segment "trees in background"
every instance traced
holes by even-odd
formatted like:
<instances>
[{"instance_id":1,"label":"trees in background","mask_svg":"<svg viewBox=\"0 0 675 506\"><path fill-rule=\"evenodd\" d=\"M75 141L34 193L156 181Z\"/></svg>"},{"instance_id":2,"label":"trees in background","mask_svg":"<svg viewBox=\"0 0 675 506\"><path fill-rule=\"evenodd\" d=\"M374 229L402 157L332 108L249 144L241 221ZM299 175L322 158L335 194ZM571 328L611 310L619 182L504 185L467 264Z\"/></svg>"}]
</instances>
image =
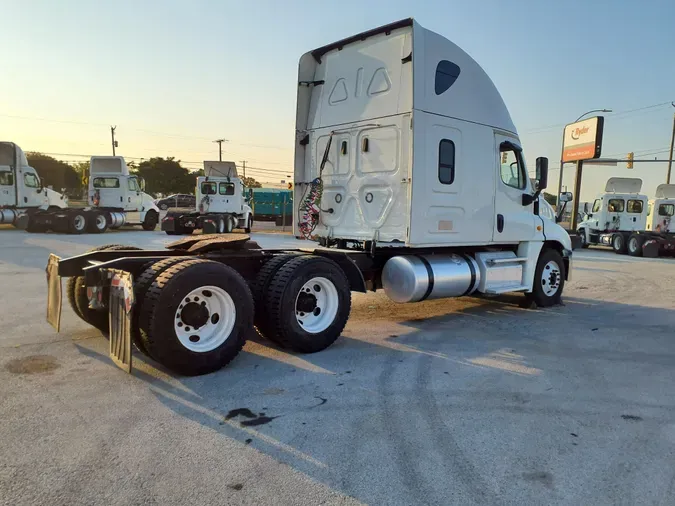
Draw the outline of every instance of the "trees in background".
<instances>
[{"instance_id":1,"label":"trees in background","mask_svg":"<svg viewBox=\"0 0 675 506\"><path fill-rule=\"evenodd\" d=\"M193 193L195 186L195 179L196 175L180 165L180 162L171 157L164 158L160 157L154 157L148 160L144 160L135 167L132 167L132 172L145 180L146 189L149 193L167 195L175 193Z\"/></svg>"},{"instance_id":2,"label":"trees in background","mask_svg":"<svg viewBox=\"0 0 675 506\"><path fill-rule=\"evenodd\" d=\"M262 188L262 184L251 177L245 177L247 178L243 178L243 182L246 188Z\"/></svg>"},{"instance_id":3,"label":"trees in background","mask_svg":"<svg viewBox=\"0 0 675 506\"><path fill-rule=\"evenodd\" d=\"M43 186L47 187L51 186L54 190L59 191L64 188L70 190L79 190L82 186L81 178L77 171L70 165L64 162L38 152L27 152L26 157L29 165L35 169L39 176Z\"/></svg>"}]
</instances>

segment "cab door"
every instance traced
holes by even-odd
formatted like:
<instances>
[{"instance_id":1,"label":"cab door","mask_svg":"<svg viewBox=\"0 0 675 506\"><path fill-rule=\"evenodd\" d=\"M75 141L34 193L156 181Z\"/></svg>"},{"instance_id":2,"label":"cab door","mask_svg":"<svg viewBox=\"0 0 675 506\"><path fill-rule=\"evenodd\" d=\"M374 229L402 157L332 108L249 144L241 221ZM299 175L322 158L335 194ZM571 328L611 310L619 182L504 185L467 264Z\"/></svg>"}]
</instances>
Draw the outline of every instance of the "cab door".
<instances>
[{"instance_id":1,"label":"cab door","mask_svg":"<svg viewBox=\"0 0 675 506\"><path fill-rule=\"evenodd\" d=\"M42 206L46 203L46 199L43 188L41 186L39 176L31 170L23 170L23 191L19 193L20 198L19 203L19 207L38 207Z\"/></svg>"},{"instance_id":2,"label":"cab door","mask_svg":"<svg viewBox=\"0 0 675 506\"><path fill-rule=\"evenodd\" d=\"M14 206L16 203L16 194L14 182L14 173L10 171L0 171L0 206Z\"/></svg>"},{"instance_id":3,"label":"cab door","mask_svg":"<svg viewBox=\"0 0 675 506\"><path fill-rule=\"evenodd\" d=\"M495 179L495 216L493 234L493 243L518 243L522 241L532 240L535 236L535 218L533 204L523 206L523 194L532 195L531 186L523 157L522 150L516 138L496 133L495 138L497 160L496 165L498 173Z\"/></svg>"},{"instance_id":4,"label":"cab door","mask_svg":"<svg viewBox=\"0 0 675 506\"><path fill-rule=\"evenodd\" d=\"M142 205L142 197L141 190L136 177L129 177L127 180L127 187L125 209L127 212L127 220L130 222L138 223L142 221L141 217Z\"/></svg>"}]
</instances>

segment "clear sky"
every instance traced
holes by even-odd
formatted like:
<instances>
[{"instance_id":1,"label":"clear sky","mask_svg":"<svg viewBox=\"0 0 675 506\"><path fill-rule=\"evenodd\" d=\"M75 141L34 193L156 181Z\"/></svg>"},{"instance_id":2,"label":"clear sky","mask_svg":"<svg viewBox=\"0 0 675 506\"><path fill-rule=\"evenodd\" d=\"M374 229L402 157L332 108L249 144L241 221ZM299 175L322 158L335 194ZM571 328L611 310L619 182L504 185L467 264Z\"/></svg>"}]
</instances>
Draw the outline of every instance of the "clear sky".
<instances>
[{"instance_id":1,"label":"clear sky","mask_svg":"<svg viewBox=\"0 0 675 506\"><path fill-rule=\"evenodd\" d=\"M500 90L521 136L531 170L536 156L549 156L551 169L558 166L562 127L589 109L610 108L615 114L606 114L604 155L668 150L674 108L668 104L644 109L640 108L675 101L675 0L570 0L558 2L539 0L385 0L299 1L118 0L111 2L75 0L2 0L0 99L0 139L14 141L27 150L64 154L63 160L82 160L74 154L110 154L110 125L117 125L118 153L130 157L174 156L196 167L217 155L216 138L226 138L224 159L247 160L252 174L260 180L277 181L292 173L297 60L303 52L358 32L410 16L461 46L481 64ZM590 200L610 175L642 177L644 193L652 194L657 184L665 181L665 164L644 164L631 171L621 167L586 167L582 200ZM567 169L564 184L572 187L572 169ZM554 169L550 189L554 193L558 174Z\"/></svg>"}]
</instances>

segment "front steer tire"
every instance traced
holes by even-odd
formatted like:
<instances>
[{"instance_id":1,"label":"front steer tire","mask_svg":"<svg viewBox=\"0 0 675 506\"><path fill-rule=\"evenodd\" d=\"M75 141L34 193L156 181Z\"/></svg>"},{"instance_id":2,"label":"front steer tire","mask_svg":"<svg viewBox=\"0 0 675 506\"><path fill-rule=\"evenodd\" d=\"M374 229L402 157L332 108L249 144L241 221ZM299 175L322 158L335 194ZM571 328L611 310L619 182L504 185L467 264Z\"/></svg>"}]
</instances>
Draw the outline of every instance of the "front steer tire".
<instances>
[{"instance_id":1,"label":"front steer tire","mask_svg":"<svg viewBox=\"0 0 675 506\"><path fill-rule=\"evenodd\" d=\"M154 231L159 223L159 214L154 210L152 209L147 211L142 225L143 230L148 231Z\"/></svg>"},{"instance_id":2,"label":"front steer tire","mask_svg":"<svg viewBox=\"0 0 675 506\"><path fill-rule=\"evenodd\" d=\"M242 276L230 267L220 263L201 259L184 260L164 270L151 284L146 293L141 309L139 321L142 342L151 357L176 373L188 376L206 374L219 370L230 362L240 352L253 325L253 302L250 290ZM234 313L223 314L214 319L214 313L206 312L206 321L191 330L195 335L190 337L189 342L201 344L202 332L206 333L209 325L218 325L222 319L231 319L232 326L221 344L217 338L215 348L206 347L203 351L194 351L182 342L176 331L177 326L187 331L187 324L177 320L189 320L182 314L188 311L188 305L193 304L195 311L190 310L196 320L202 317L200 306L205 299L218 296L207 287L215 287L221 294L226 294L233 303ZM201 296L187 302L188 295L196 290ZM217 332L211 336L223 336Z\"/></svg>"},{"instance_id":3,"label":"front steer tire","mask_svg":"<svg viewBox=\"0 0 675 506\"><path fill-rule=\"evenodd\" d=\"M548 307L553 306L562 302L562 295L566 276L564 263L562 257L559 252L554 249L544 249L540 255L536 267L532 293L528 295L537 306L544 307ZM557 290L553 293L550 291L553 284L557 285ZM553 276L555 276L555 282L552 283Z\"/></svg>"},{"instance_id":4,"label":"front steer tire","mask_svg":"<svg viewBox=\"0 0 675 506\"><path fill-rule=\"evenodd\" d=\"M313 353L326 349L340 336L348 320L351 308L351 292L348 280L341 268L333 261L327 258L310 255L304 255L293 259L282 265L273 277L270 283L265 305L270 319L269 323L277 332L274 339L284 346L300 353ZM310 316L318 308L325 314L329 314L331 306L335 314L330 322L326 320L319 327L309 331L307 325L308 319L303 319L300 315ZM299 307L301 290L313 290L307 286L319 286L324 283L324 288L307 294L308 299L314 298L315 307ZM328 297L322 309L319 304L320 294L322 290ZM325 289L327 283L330 291ZM306 303L313 305L311 300Z\"/></svg>"}]
</instances>

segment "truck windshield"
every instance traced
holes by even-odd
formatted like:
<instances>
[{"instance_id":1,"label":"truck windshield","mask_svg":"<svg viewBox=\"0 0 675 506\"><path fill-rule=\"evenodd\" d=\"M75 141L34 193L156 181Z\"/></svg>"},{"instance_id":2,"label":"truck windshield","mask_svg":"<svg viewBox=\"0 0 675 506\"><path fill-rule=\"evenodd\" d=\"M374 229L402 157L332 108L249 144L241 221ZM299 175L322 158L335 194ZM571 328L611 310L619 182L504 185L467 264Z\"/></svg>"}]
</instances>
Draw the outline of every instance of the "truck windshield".
<instances>
[{"instance_id":1,"label":"truck windshield","mask_svg":"<svg viewBox=\"0 0 675 506\"><path fill-rule=\"evenodd\" d=\"M93 181L93 188L119 188L120 186L119 179L114 177L96 177Z\"/></svg>"},{"instance_id":2,"label":"truck windshield","mask_svg":"<svg viewBox=\"0 0 675 506\"><path fill-rule=\"evenodd\" d=\"M661 204L659 207L659 215L664 216L673 216L675 213L675 205L673 204Z\"/></svg>"},{"instance_id":3,"label":"truck windshield","mask_svg":"<svg viewBox=\"0 0 675 506\"><path fill-rule=\"evenodd\" d=\"M216 193L216 183L214 182L203 182L201 186L201 193L205 195L215 195Z\"/></svg>"},{"instance_id":4,"label":"truck windshield","mask_svg":"<svg viewBox=\"0 0 675 506\"><path fill-rule=\"evenodd\" d=\"M0 172L0 185L5 185L10 186L14 184L13 177L13 173L11 172Z\"/></svg>"},{"instance_id":5,"label":"truck windshield","mask_svg":"<svg viewBox=\"0 0 675 506\"><path fill-rule=\"evenodd\" d=\"M593 213L599 212L601 208L602 202L602 200L600 199L596 199L594 202L592 210Z\"/></svg>"}]
</instances>

